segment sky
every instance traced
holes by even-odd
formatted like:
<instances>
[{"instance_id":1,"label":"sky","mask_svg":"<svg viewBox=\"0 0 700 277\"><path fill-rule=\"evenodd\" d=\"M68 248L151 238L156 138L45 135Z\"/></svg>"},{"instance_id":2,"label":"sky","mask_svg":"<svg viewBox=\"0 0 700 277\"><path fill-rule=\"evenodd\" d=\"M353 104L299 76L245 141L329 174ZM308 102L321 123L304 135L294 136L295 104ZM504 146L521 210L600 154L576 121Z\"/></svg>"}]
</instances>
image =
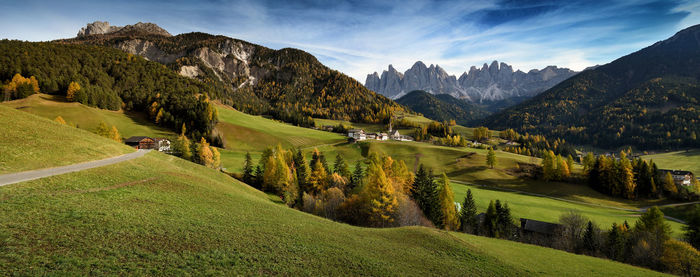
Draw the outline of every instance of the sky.
<instances>
[{"instance_id":1,"label":"sky","mask_svg":"<svg viewBox=\"0 0 700 277\"><path fill-rule=\"evenodd\" d=\"M233 37L276 49L287 47L299 48L313 54L324 64L347 74L364 83L367 74L384 71L390 63L401 73L420 60L427 64L437 64L453 75L460 75L471 67L498 60L523 71L553 65L579 70L598 64L604 64L671 36L682 29L700 23L700 1L675 0L663 1L603 1L581 0L556 1L522 0L490 1L452 0L434 1L425 0L377 1L334 0L276 1L271 0L153 1L70 1L0 0L0 30L0 38L40 41L74 37L80 28L93 21L108 21L112 25L121 26L138 22L153 22L174 34L199 31Z\"/></svg>"}]
</instances>

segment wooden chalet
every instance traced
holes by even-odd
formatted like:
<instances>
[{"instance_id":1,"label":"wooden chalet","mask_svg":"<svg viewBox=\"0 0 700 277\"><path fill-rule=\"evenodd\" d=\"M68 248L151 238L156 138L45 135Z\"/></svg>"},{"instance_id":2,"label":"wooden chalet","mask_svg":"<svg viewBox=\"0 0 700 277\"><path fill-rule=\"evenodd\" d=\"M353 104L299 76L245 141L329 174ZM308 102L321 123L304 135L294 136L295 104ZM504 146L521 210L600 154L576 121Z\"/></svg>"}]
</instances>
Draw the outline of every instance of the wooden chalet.
<instances>
[{"instance_id":1,"label":"wooden chalet","mask_svg":"<svg viewBox=\"0 0 700 277\"><path fill-rule=\"evenodd\" d=\"M133 136L125 140L125 144L126 144L133 147L137 149L156 149L156 141L152 138L144 136Z\"/></svg>"}]
</instances>

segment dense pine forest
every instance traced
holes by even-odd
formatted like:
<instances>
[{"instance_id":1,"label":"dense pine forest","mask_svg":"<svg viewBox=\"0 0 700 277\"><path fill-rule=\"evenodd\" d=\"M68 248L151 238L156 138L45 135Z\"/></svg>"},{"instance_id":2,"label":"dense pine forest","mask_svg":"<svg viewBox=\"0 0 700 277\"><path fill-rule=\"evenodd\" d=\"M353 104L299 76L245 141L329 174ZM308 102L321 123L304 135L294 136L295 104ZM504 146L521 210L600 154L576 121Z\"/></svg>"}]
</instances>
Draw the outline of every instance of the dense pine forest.
<instances>
[{"instance_id":1,"label":"dense pine forest","mask_svg":"<svg viewBox=\"0 0 700 277\"><path fill-rule=\"evenodd\" d=\"M202 82L180 76L160 64L110 48L82 45L66 45L51 43L36 43L2 40L0 44L0 52L4 53L0 58L0 80L4 81L5 98L21 98L40 91L44 93L66 95L68 100L82 103L91 106L113 110L123 109L148 113L153 122L180 132L184 129L189 136L197 138L209 136L217 120L217 113L209 99L209 95L213 94L213 89ZM37 87L32 91L22 89L22 78L34 79ZM17 93L17 89L28 92Z\"/></svg>"}]
</instances>

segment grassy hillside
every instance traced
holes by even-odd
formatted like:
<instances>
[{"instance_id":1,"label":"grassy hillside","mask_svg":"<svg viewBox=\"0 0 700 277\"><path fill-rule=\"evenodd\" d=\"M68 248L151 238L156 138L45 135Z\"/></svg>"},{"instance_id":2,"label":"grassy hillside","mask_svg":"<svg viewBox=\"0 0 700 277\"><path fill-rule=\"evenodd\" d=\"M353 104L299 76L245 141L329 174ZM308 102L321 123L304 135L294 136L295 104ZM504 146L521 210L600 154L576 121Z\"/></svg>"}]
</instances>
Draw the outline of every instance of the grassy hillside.
<instances>
[{"instance_id":1,"label":"grassy hillside","mask_svg":"<svg viewBox=\"0 0 700 277\"><path fill-rule=\"evenodd\" d=\"M525 269L528 274L546 276L603 276L620 275L635 276L636 274L653 275L662 275L658 273L649 271L645 272L628 272L629 268L616 263L601 263L600 259L588 256L573 254L549 248L543 248L538 246L511 242L503 240L471 235L462 233L452 233L455 237L480 250L487 254L499 257L505 264Z\"/></svg>"},{"instance_id":2,"label":"grassy hillside","mask_svg":"<svg viewBox=\"0 0 700 277\"><path fill-rule=\"evenodd\" d=\"M65 165L115 156L133 151L130 147L69 126L62 125L47 119L0 105L0 174Z\"/></svg>"},{"instance_id":3,"label":"grassy hillside","mask_svg":"<svg viewBox=\"0 0 700 277\"><path fill-rule=\"evenodd\" d=\"M76 102L65 102L65 98L61 96L42 94L36 94L27 98L1 103L4 105L47 118L53 120L59 115L70 124L74 124L79 128L94 132L102 121L111 126L116 126L123 138L127 138L131 136L172 137L176 134L162 127L157 126L152 123L142 114L133 112L117 111L112 111L90 107Z\"/></svg>"},{"instance_id":4,"label":"grassy hillside","mask_svg":"<svg viewBox=\"0 0 700 277\"><path fill-rule=\"evenodd\" d=\"M646 155L641 158L648 160L653 160L657 164L659 168L665 169L682 170L686 170L690 171L694 173L698 176L700 176L700 149L696 149L688 151L681 151L665 153L650 155Z\"/></svg>"},{"instance_id":5,"label":"grassy hillside","mask_svg":"<svg viewBox=\"0 0 700 277\"><path fill-rule=\"evenodd\" d=\"M306 214L269 201L265 195L218 172L160 153L152 153L142 158L110 166L13 185L0 188L3 197L0 203L0 249L0 271L12 274L153 274L180 275L184 274L245 275L396 275L406 276L449 275L475 275L514 276L548 272L578 273L568 269L570 264L577 264L577 269L614 275L631 274L636 276L657 275L650 271L604 260L589 258L551 250L548 267L532 267L538 256L525 257L521 264L513 264L514 258L488 253L480 243L474 243L460 235L453 236L441 231L425 228L372 229L349 226ZM534 247L505 241L491 243L504 244L516 252L541 250Z\"/></svg>"}]
</instances>

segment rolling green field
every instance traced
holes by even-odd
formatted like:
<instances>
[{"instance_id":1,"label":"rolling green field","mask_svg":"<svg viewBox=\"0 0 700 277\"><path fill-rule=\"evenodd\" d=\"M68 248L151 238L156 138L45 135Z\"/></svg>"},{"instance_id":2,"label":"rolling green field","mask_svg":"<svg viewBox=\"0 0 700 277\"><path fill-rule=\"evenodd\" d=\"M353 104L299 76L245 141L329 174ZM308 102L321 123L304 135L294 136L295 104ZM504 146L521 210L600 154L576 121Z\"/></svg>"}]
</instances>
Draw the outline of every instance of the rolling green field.
<instances>
[{"instance_id":1,"label":"rolling green field","mask_svg":"<svg viewBox=\"0 0 700 277\"><path fill-rule=\"evenodd\" d=\"M696 175L700 174L700 149L695 149L688 151L681 151L649 155L642 156L643 159L648 160L653 160L657 164L659 168L663 169L680 170L685 170L690 171L696 174Z\"/></svg>"},{"instance_id":2,"label":"rolling green field","mask_svg":"<svg viewBox=\"0 0 700 277\"><path fill-rule=\"evenodd\" d=\"M59 115L69 124L73 124L82 129L95 132L100 122L104 122L110 126L115 125L123 138L127 138L131 136L170 137L175 137L175 133L167 129L155 125L148 120L143 114L120 111L112 111L90 107L76 102L65 102L65 99L61 96L42 94L36 94L27 98L1 103L5 105L20 110L41 116L53 120Z\"/></svg>"},{"instance_id":3,"label":"rolling green field","mask_svg":"<svg viewBox=\"0 0 700 277\"><path fill-rule=\"evenodd\" d=\"M127 146L85 131L57 123L51 120L0 105L0 174L51 167L60 166L111 157L135 151Z\"/></svg>"},{"instance_id":4,"label":"rolling green field","mask_svg":"<svg viewBox=\"0 0 700 277\"><path fill-rule=\"evenodd\" d=\"M544 197L540 197L511 192L503 191L487 187L468 185L453 182L451 183L455 196L455 201L462 203L466 194L467 189L471 189L477 206L478 212L485 212L491 200L499 199L502 203L507 202L511 209L514 218L526 218L549 222L558 222L560 216L570 211L575 211L587 217L602 229L609 229L613 222L620 224L626 220L630 225L634 225L640 213L581 204L557 200ZM682 236L681 224L671 221L667 221L672 228L673 236L678 238Z\"/></svg>"},{"instance_id":5,"label":"rolling green field","mask_svg":"<svg viewBox=\"0 0 700 277\"><path fill-rule=\"evenodd\" d=\"M505 264L525 269L528 274L540 276L609 276L613 275L636 276L639 274L661 275L660 273L652 272L627 272L628 268L615 266L611 267L600 264L600 259L588 256L571 254L566 252L549 248L544 248L533 245L517 243L503 240L460 233L451 233L457 238L490 255L500 257Z\"/></svg>"},{"instance_id":6,"label":"rolling green field","mask_svg":"<svg viewBox=\"0 0 700 277\"><path fill-rule=\"evenodd\" d=\"M496 247L508 247L520 255L521 251L545 251L539 256L503 257L508 254L487 251L503 251L484 246L480 238L420 227L382 229L362 228L330 221L271 202L266 195L216 171L170 156L155 152L138 159L109 166L7 186L0 188L0 258L0 271L13 275L77 274L176 275L190 274L225 275L355 275L440 276L469 275L515 276L558 273L575 275L582 271L599 272L609 276L629 274L636 276L659 275L655 272L605 260L585 257L512 242L490 242ZM541 267L532 267L545 252L549 258L549 264ZM575 270L568 269L570 264L576 264Z\"/></svg>"}]
</instances>

